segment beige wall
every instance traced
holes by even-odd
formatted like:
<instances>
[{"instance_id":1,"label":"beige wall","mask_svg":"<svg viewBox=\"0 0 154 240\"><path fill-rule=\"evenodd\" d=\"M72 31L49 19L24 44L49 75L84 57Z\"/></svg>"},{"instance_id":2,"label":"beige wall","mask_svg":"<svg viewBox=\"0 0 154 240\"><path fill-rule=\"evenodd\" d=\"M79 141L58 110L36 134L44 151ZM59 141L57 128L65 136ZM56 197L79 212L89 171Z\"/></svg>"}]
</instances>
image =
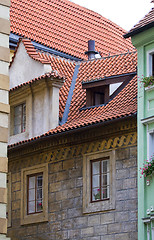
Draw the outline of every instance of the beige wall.
<instances>
[{"instance_id":1,"label":"beige wall","mask_svg":"<svg viewBox=\"0 0 154 240\"><path fill-rule=\"evenodd\" d=\"M8 162L7 155L7 151L8 131L8 124L9 104L8 99L9 81L9 77L8 70L10 54L9 53L9 35L10 31L9 14L10 0L0 0L0 239L6 239L7 225L6 213L7 193L6 185L7 171L7 166Z\"/></svg>"}]
</instances>

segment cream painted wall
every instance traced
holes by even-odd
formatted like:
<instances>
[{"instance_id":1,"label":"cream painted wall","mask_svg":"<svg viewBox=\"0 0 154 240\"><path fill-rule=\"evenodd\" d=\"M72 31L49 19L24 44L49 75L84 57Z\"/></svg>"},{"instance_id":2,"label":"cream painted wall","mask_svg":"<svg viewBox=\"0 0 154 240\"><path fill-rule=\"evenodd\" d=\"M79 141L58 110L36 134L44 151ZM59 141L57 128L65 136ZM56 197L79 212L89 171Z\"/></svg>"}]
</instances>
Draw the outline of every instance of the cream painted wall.
<instances>
[{"instance_id":1,"label":"cream painted wall","mask_svg":"<svg viewBox=\"0 0 154 240\"><path fill-rule=\"evenodd\" d=\"M46 73L52 71L51 66L48 64L42 64L41 62L33 60L29 55L28 55L23 43L21 41L16 54L16 55L10 69L10 89L22 83L29 81Z\"/></svg>"},{"instance_id":2,"label":"cream painted wall","mask_svg":"<svg viewBox=\"0 0 154 240\"><path fill-rule=\"evenodd\" d=\"M11 106L10 123L9 131L10 135L9 140L9 144L11 144L41 135L59 125L59 90L63 83L63 81L58 79L50 78L52 79L47 79L43 79L32 85L27 86L26 89L22 88L10 93L10 104ZM52 70L50 64L43 64L39 62L32 59L27 53L23 43L21 41L13 62L10 68L10 88L33 79L33 78L38 77ZM13 111L14 107L25 102L26 104L26 131L17 135L13 135L14 121L13 117L14 115Z\"/></svg>"},{"instance_id":3,"label":"cream painted wall","mask_svg":"<svg viewBox=\"0 0 154 240\"><path fill-rule=\"evenodd\" d=\"M21 98L22 93L21 92L19 100L18 98L18 94L14 93L13 98L12 96L10 102L11 108L11 112L10 121L11 123L9 129L10 136L9 137L9 144L11 144L44 134L46 132L58 126L59 122L59 93L60 85L56 84L52 84L46 85L46 82L42 80L39 85L34 85L29 92L27 88L27 90L28 94L24 93L23 92L23 97ZM26 104L26 131L22 133L14 135L13 134L13 130L11 134L11 132L12 131L14 126L13 111L14 106L21 104L21 103L25 102ZM56 81L51 79L51 83L52 82Z\"/></svg>"}]
</instances>

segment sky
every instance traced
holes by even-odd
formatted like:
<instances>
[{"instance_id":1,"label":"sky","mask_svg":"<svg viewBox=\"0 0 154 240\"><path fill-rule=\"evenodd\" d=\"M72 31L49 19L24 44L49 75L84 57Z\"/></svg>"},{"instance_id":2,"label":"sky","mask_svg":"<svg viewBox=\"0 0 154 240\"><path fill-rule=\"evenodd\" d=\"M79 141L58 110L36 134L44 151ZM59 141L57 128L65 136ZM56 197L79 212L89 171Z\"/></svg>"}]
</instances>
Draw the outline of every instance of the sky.
<instances>
[{"instance_id":1,"label":"sky","mask_svg":"<svg viewBox=\"0 0 154 240\"><path fill-rule=\"evenodd\" d=\"M151 0L69 0L71 1L94 11L109 19L114 22L120 26L124 29L128 31L146 15L154 5L154 4L151 3Z\"/></svg>"}]
</instances>

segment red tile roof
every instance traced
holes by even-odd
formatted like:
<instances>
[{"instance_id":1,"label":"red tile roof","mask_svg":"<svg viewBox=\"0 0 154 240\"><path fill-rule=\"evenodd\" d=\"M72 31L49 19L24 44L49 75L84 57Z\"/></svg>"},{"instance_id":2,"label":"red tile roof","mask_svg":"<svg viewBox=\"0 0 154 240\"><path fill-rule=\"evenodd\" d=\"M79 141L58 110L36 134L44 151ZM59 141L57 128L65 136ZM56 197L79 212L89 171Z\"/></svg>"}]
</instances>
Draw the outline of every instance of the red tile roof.
<instances>
[{"instance_id":1,"label":"red tile roof","mask_svg":"<svg viewBox=\"0 0 154 240\"><path fill-rule=\"evenodd\" d=\"M12 56L12 61L10 62L10 66L11 66L15 58L17 50L20 44L21 41L24 45L27 52L30 57L36 61L38 61L42 63L43 64L50 64L50 61L46 59L41 57L37 52L32 43L29 39L20 38L15 51L13 57Z\"/></svg>"},{"instance_id":2,"label":"red tile roof","mask_svg":"<svg viewBox=\"0 0 154 240\"><path fill-rule=\"evenodd\" d=\"M92 61L88 61L81 64L82 71L81 69L80 74L79 78L82 79L82 82L88 82L98 79L96 80L102 79L106 77L129 73L136 72L137 57L137 53L135 52L130 52L132 53L127 53L104 58L100 59L96 59Z\"/></svg>"},{"instance_id":3,"label":"red tile roof","mask_svg":"<svg viewBox=\"0 0 154 240\"><path fill-rule=\"evenodd\" d=\"M129 37L135 35L135 34L144 30L146 29L144 28L147 28L154 27L154 8L152 8L150 12L134 26L125 36L125 37Z\"/></svg>"},{"instance_id":4,"label":"red tile roof","mask_svg":"<svg viewBox=\"0 0 154 240\"><path fill-rule=\"evenodd\" d=\"M30 57L36 61L39 61L44 64L45 63L51 64L52 70L52 72L46 74L27 82L13 88L9 91L13 91L26 85L29 84L33 83L37 81L51 76L65 79L65 81L62 88L60 88L59 107L59 116L61 119L65 108L65 103L66 105L67 98L73 75L75 66L75 63L56 58L49 54L39 53L41 52L36 52L36 50L33 46L32 42L28 39L20 39L20 40L17 46L14 56L10 65L11 66L15 58L17 50L21 41L23 42L26 50Z\"/></svg>"},{"instance_id":5,"label":"red tile roof","mask_svg":"<svg viewBox=\"0 0 154 240\"><path fill-rule=\"evenodd\" d=\"M83 80L97 79L101 79L105 76L110 76L121 75L127 73L132 73L136 72L137 60L137 56L136 52L133 52L120 55L108 57L101 59L94 60L83 62L81 62L79 71L74 91L69 114L68 121L63 125L51 130L43 135L11 145L11 147L18 145L41 138L45 136L67 131L107 121L114 119L120 118L134 114L137 112L137 77L135 76L122 90L122 91L107 104L102 106L97 107L93 107L89 109L85 109L81 110L81 108L85 106L86 98L86 94L85 89L82 89L82 84ZM62 117L64 111L67 98L75 66L76 65L65 61L59 60L55 58L50 55L39 53L42 58L46 58L51 61L51 65L53 70L57 70L61 75L65 75L66 80L63 86L60 90L60 117Z\"/></svg>"},{"instance_id":6,"label":"red tile roof","mask_svg":"<svg viewBox=\"0 0 154 240\"><path fill-rule=\"evenodd\" d=\"M107 55L110 53L111 55L118 54L128 51L128 48L131 52L134 48L129 39L124 39L123 36L126 32L120 27L114 23L98 14L92 11L87 9L67 0L11 0L10 16L11 24L11 32L20 36L29 38L34 41L54 49L82 59L87 59L87 56L84 54L87 49L87 42L91 39L95 40L96 44L96 50L100 53L102 57Z\"/></svg>"},{"instance_id":7,"label":"red tile roof","mask_svg":"<svg viewBox=\"0 0 154 240\"><path fill-rule=\"evenodd\" d=\"M112 76L119 75L127 73L131 73L136 72L137 60L137 54L138 53L134 52L132 53L128 53L126 54L108 57L104 59L93 60L93 61L82 62L80 66L80 70L77 78L71 105L68 120L76 118L78 115L79 109L85 106L86 102L86 90L82 88L82 82L85 81L93 79L93 80L100 79L104 78L104 76Z\"/></svg>"},{"instance_id":8,"label":"red tile roof","mask_svg":"<svg viewBox=\"0 0 154 240\"><path fill-rule=\"evenodd\" d=\"M137 77L135 76L117 96L111 101L106 105L84 110L78 111L78 113L75 118L71 118L64 124L63 125L51 130L43 135L39 136L10 145L9 148L12 148L19 145L26 143L51 135L68 131L72 130L103 122L110 121L116 119L118 119L136 114L137 110Z\"/></svg>"}]
</instances>

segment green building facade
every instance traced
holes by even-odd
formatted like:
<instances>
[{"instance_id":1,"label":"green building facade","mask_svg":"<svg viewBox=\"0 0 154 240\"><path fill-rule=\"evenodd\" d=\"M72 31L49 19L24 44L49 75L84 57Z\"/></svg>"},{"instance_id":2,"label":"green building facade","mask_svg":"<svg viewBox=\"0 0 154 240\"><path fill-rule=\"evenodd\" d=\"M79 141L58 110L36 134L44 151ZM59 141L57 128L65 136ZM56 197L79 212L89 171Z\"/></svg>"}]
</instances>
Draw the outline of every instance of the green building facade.
<instances>
[{"instance_id":1,"label":"green building facade","mask_svg":"<svg viewBox=\"0 0 154 240\"><path fill-rule=\"evenodd\" d=\"M154 82L153 77L148 85L149 78L143 79L147 77L154 76L154 9L152 9L138 24L125 35L125 37L131 37L133 45L137 48L138 56L138 115L137 119L138 129L138 240L154 240L154 171L149 173L149 171L152 167L152 165L154 170L154 103ZM144 85L144 79L146 82Z\"/></svg>"}]
</instances>

